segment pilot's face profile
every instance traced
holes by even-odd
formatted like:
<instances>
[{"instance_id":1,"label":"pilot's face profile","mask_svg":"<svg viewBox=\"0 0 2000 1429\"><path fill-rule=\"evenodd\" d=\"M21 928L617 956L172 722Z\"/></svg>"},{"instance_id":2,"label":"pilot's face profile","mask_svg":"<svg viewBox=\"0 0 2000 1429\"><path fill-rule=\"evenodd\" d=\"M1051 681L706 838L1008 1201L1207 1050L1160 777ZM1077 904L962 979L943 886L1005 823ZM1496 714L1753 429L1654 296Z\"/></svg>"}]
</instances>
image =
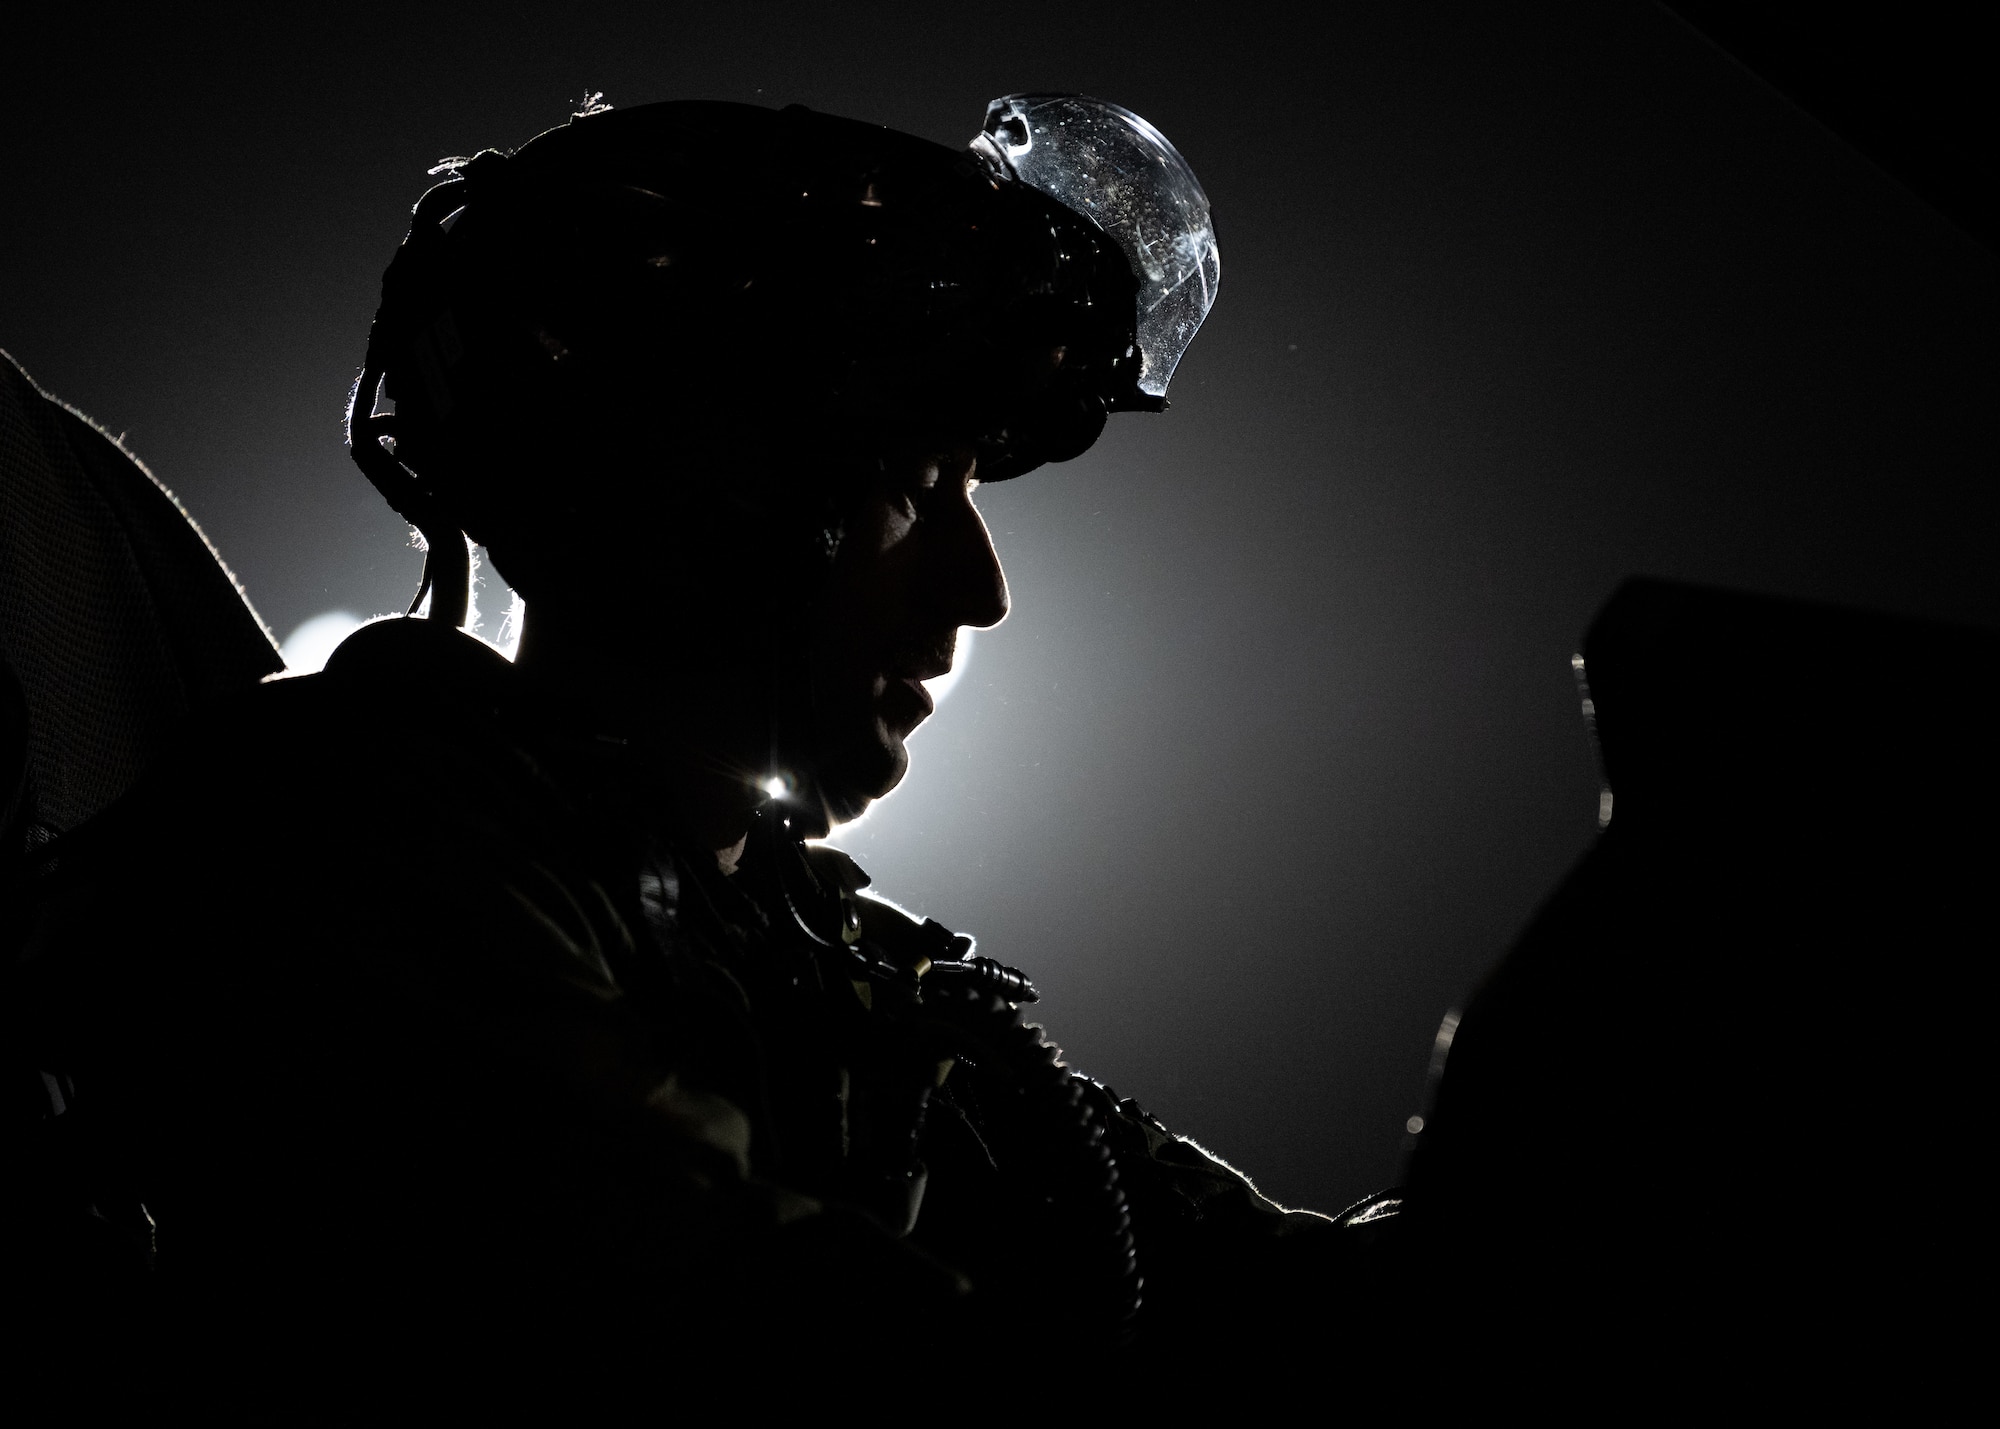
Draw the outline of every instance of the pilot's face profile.
<instances>
[{"instance_id":1,"label":"pilot's face profile","mask_svg":"<svg viewBox=\"0 0 2000 1429\"><path fill-rule=\"evenodd\" d=\"M918 447L884 460L881 481L865 492L846 516L844 534L814 619L815 766L828 807L837 819L851 819L899 783L908 767L907 738L932 711L932 700L922 683L951 669L958 628L995 626L1008 612L1006 580L984 522L973 502L978 463L969 445L939 449Z\"/></svg>"}]
</instances>

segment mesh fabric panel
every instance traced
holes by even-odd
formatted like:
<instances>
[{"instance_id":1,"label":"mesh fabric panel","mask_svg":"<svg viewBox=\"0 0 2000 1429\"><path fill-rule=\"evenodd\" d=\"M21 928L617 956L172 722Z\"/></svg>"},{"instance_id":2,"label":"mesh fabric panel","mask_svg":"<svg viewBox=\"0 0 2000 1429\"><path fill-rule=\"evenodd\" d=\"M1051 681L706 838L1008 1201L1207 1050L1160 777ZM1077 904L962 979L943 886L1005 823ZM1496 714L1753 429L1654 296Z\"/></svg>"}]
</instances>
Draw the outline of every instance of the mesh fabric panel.
<instances>
[{"instance_id":1,"label":"mesh fabric panel","mask_svg":"<svg viewBox=\"0 0 2000 1429\"><path fill-rule=\"evenodd\" d=\"M194 709L284 668L275 645L217 554L169 492L134 458L89 420L42 391L11 357L0 351L0 654L17 679L27 712L27 783L33 822L57 832L73 829L119 796L164 749L177 725Z\"/></svg>"}]
</instances>

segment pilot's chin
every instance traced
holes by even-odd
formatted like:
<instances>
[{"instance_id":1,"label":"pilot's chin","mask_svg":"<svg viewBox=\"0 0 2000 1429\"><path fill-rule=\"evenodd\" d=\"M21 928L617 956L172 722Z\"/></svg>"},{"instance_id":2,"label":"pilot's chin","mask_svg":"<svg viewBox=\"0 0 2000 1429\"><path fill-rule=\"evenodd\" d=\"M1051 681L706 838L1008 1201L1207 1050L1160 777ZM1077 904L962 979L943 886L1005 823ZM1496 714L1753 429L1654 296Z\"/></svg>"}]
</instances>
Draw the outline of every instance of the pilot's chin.
<instances>
[{"instance_id":1,"label":"pilot's chin","mask_svg":"<svg viewBox=\"0 0 2000 1429\"><path fill-rule=\"evenodd\" d=\"M909 761L902 739L890 737L866 760L867 768L845 771L849 777L830 777L824 780L820 792L820 801L825 813L829 828L856 820L877 801L898 786L907 773Z\"/></svg>"}]
</instances>

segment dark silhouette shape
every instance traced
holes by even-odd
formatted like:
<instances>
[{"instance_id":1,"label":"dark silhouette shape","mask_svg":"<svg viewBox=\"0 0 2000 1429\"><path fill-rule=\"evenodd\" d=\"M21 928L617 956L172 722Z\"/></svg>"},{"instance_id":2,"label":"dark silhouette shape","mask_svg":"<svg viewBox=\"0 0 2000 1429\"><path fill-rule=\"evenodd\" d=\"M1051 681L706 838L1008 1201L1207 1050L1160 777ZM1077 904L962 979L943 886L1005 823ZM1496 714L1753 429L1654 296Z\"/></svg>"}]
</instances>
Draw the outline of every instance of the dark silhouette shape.
<instances>
[{"instance_id":1,"label":"dark silhouette shape","mask_svg":"<svg viewBox=\"0 0 2000 1429\"><path fill-rule=\"evenodd\" d=\"M1970 1334L1959 1296L1967 1258L1982 1239L1973 1172L1984 1057L1967 1023L1979 1004L1991 924L2000 638L1991 632L1650 581L1631 581L1609 603L1584 642L1585 693L1614 803L1606 832L1446 1030L1442 1072L1396 1216L1431 1333L1455 1353L1525 1362L1557 1345L1576 1374L1640 1383L1639 1370L1715 1380L1745 1371L1770 1383L1849 1354L1857 1377L1920 1376ZM1920 1183L1884 1183L1878 1169L1885 1146L1923 1147Z\"/></svg>"}]
</instances>

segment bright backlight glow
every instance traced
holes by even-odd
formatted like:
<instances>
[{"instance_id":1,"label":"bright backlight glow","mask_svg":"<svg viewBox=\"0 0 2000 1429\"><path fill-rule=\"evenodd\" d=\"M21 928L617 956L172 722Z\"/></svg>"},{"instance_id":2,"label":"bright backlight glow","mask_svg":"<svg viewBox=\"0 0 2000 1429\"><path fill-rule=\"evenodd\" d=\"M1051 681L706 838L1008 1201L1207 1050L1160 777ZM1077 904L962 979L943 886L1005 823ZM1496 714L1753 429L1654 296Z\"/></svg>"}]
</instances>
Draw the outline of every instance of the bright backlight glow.
<instances>
[{"instance_id":1,"label":"bright backlight glow","mask_svg":"<svg viewBox=\"0 0 2000 1429\"><path fill-rule=\"evenodd\" d=\"M322 613L303 622L281 643L281 653L290 674L313 674L321 670L336 647L365 623L363 619L346 610Z\"/></svg>"}]
</instances>

